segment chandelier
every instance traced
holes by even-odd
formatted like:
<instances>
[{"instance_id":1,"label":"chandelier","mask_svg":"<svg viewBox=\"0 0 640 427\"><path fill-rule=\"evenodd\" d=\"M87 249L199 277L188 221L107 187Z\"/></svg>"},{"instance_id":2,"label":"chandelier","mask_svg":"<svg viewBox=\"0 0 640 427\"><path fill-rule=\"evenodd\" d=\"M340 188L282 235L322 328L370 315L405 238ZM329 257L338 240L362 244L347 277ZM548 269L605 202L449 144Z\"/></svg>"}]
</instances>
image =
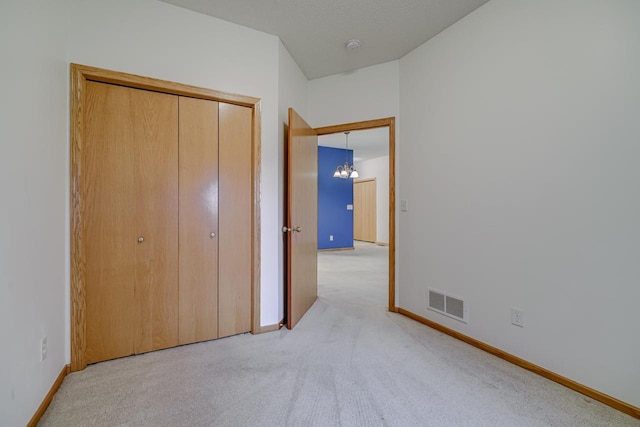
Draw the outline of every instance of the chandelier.
<instances>
[{"instance_id":1,"label":"chandelier","mask_svg":"<svg viewBox=\"0 0 640 427\"><path fill-rule=\"evenodd\" d=\"M345 165L338 165L333 175L334 178L339 178L346 179L350 178L354 179L360 177L354 165L350 166L348 164L348 136L350 132L346 131L344 133L346 137L345 161Z\"/></svg>"}]
</instances>

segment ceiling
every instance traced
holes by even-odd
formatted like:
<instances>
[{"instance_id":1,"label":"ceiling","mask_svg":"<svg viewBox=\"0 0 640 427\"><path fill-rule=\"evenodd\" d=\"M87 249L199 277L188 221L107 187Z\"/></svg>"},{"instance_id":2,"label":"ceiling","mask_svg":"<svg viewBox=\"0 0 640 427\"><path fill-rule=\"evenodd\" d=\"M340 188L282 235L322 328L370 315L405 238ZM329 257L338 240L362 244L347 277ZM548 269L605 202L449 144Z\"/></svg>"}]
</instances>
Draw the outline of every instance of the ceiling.
<instances>
[{"instance_id":1,"label":"ceiling","mask_svg":"<svg viewBox=\"0 0 640 427\"><path fill-rule=\"evenodd\" d=\"M363 161L388 155L388 149L389 131L387 127L355 131L351 131L349 135L349 149L353 149L355 162ZM345 149L345 145L346 139L344 133L337 133L335 134L322 135L318 137L318 145L321 146Z\"/></svg>"},{"instance_id":2,"label":"ceiling","mask_svg":"<svg viewBox=\"0 0 640 427\"><path fill-rule=\"evenodd\" d=\"M489 0L162 0L162 1L278 36L307 78L312 79L345 72L398 59L482 5ZM355 38L361 41L360 48L351 50L345 47L347 41Z\"/></svg>"}]
</instances>

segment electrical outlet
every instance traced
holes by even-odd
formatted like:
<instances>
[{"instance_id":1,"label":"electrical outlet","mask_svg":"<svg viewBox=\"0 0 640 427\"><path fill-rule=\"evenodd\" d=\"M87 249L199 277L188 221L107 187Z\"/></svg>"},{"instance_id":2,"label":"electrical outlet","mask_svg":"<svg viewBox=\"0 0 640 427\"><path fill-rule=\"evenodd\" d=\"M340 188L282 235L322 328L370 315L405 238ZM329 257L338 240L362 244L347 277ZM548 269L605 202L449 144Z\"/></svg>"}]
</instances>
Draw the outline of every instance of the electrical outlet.
<instances>
[{"instance_id":1,"label":"electrical outlet","mask_svg":"<svg viewBox=\"0 0 640 427\"><path fill-rule=\"evenodd\" d=\"M334 240L334 236L332 235L329 236L329 241L333 241Z\"/></svg>"},{"instance_id":2,"label":"electrical outlet","mask_svg":"<svg viewBox=\"0 0 640 427\"><path fill-rule=\"evenodd\" d=\"M511 310L511 324L522 328L524 327L524 311L521 309L512 307Z\"/></svg>"},{"instance_id":3,"label":"electrical outlet","mask_svg":"<svg viewBox=\"0 0 640 427\"><path fill-rule=\"evenodd\" d=\"M47 337L43 337L41 340L41 362L45 360L47 355Z\"/></svg>"}]
</instances>

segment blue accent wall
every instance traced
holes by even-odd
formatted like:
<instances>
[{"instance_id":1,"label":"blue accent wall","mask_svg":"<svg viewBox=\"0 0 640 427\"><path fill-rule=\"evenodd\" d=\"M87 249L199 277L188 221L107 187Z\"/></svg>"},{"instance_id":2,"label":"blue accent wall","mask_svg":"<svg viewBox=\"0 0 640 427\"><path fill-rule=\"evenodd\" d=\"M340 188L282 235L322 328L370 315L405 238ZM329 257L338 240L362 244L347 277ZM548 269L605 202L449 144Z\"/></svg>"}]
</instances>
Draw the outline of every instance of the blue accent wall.
<instances>
[{"instance_id":1,"label":"blue accent wall","mask_svg":"<svg viewBox=\"0 0 640 427\"><path fill-rule=\"evenodd\" d=\"M318 249L349 248L353 247L353 210L347 210L347 204L353 205L353 179L334 178L333 174L337 166L345 163L345 150L318 146ZM353 150L348 150L349 165L353 165ZM330 235L333 235L333 241L330 241Z\"/></svg>"}]
</instances>

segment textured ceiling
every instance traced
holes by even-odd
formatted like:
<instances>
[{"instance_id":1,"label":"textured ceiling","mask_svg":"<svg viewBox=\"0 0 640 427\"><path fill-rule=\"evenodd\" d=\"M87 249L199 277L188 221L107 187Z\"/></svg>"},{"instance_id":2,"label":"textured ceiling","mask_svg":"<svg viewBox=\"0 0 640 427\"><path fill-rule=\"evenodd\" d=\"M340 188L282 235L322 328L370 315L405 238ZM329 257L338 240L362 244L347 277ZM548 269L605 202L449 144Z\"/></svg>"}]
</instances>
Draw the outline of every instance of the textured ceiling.
<instances>
[{"instance_id":1,"label":"textured ceiling","mask_svg":"<svg viewBox=\"0 0 640 427\"><path fill-rule=\"evenodd\" d=\"M278 36L308 79L312 79L353 70L398 59L488 1L484 0L161 0L169 3ZM361 40L362 44L358 50L349 50L345 48L346 41L355 38Z\"/></svg>"}]
</instances>

